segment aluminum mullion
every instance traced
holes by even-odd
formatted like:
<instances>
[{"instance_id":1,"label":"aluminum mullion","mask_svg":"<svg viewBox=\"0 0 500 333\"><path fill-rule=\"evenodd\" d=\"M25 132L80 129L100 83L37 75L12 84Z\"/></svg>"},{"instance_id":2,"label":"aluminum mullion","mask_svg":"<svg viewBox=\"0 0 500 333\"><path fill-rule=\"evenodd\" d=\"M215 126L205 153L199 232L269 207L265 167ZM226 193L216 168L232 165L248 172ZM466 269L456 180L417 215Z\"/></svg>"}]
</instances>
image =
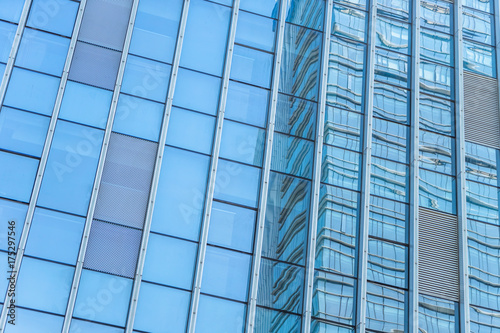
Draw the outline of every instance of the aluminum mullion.
<instances>
[{"instance_id":1,"label":"aluminum mullion","mask_svg":"<svg viewBox=\"0 0 500 333\"><path fill-rule=\"evenodd\" d=\"M231 16L231 22L230 26L222 80L215 134L210 166L209 178L206 196L198 250L196 271L195 272L194 283L190 307L190 314L187 332L194 332L196 323L201 287L203 270L204 266L212 204L213 200L220 148L226 103L227 99L229 80L233 54L240 0L234 0Z\"/></svg>"},{"instance_id":2,"label":"aluminum mullion","mask_svg":"<svg viewBox=\"0 0 500 333\"><path fill-rule=\"evenodd\" d=\"M363 149L361 195L359 228L358 245L358 256L356 313L356 332L364 333L366 329L366 306L368 249L369 220L370 198L371 157L372 149L372 130L373 108L374 74L376 28L377 0L370 0L369 5L369 13L370 21L368 27L367 55L366 56L367 61L365 91L364 125L364 134L363 139L364 145Z\"/></svg>"},{"instance_id":3,"label":"aluminum mullion","mask_svg":"<svg viewBox=\"0 0 500 333\"><path fill-rule=\"evenodd\" d=\"M454 35L455 69L454 73L455 95L455 123L456 143L457 147L456 151L457 173L457 210L458 228L459 250L460 299L460 332L470 332L469 289L468 264L467 231L466 192L465 138L464 123L464 98L463 93L464 89L463 74L463 59L462 6L461 0L454 3Z\"/></svg>"},{"instance_id":4,"label":"aluminum mullion","mask_svg":"<svg viewBox=\"0 0 500 333\"><path fill-rule=\"evenodd\" d=\"M2 106L5 97L7 86L11 76L18 50L19 50L20 43L26 24L32 1L33 0L26 0L24 4L20 19L17 27L16 32L9 56L6 66L5 70L0 86L0 106Z\"/></svg>"},{"instance_id":5,"label":"aluminum mullion","mask_svg":"<svg viewBox=\"0 0 500 333\"><path fill-rule=\"evenodd\" d=\"M79 7L71 39L56 98L54 107L49 124L47 134L41 156L37 173L24 223L24 225L18 245L18 249L14 266L13 271L19 272L24 253L27 240L38 198L40 189L49 154L61 105L70 68L76 44L84 9L86 4L86 0L82 0ZM15 42L9 59L10 69L6 71L6 77L2 83L1 99L3 104L3 99L5 95L5 88L11 73L19 45L20 39L25 26L29 10L31 4L31 0L27 0L25 4L16 36L19 40ZM7 312L8 308L4 305L0 318L0 332L4 331L7 318ZM11 299L7 294L3 305L9 304ZM16 285L18 280L15 280Z\"/></svg>"},{"instance_id":6,"label":"aluminum mullion","mask_svg":"<svg viewBox=\"0 0 500 333\"><path fill-rule=\"evenodd\" d=\"M131 301L128 313L127 322L125 332L130 333L133 329L143 272L150 232L153 213L164 153L168 128L170 118L178 72L181 56L182 49L190 2L190 0L184 0L177 39L170 81L161 129L156 160L152 179L151 188L141 242L136 271L131 297Z\"/></svg>"},{"instance_id":7,"label":"aluminum mullion","mask_svg":"<svg viewBox=\"0 0 500 333\"><path fill-rule=\"evenodd\" d=\"M123 79L124 72L131 41L139 0L133 0L129 21L126 34L116 81L109 113L105 129L102 147L100 153L96 174L86 219L77 261L67 306L62 331L62 333L68 333L70 328L71 320L76 301L77 293L83 268L83 265L88 243L94 213L101 181L105 161L110 139L119 96Z\"/></svg>"},{"instance_id":8,"label":"aluminum mullion","mask_svg":"<svg viewBox=\"0 0 500 333\"><path fill-rule=\"evenodd\" d=\"M408 244L409 255L406 275L408 280L409 299L407 312L408 314L408 331L411 333L418 333L419 305L418 276L418 231L419 209L419 102L419 79L420 57L420 0L413 0L412 5L412 30L411 37L412 45L411 50L412 54L411 75L411 95L410 108L411 112L410 117L411 121L410 126L410 157L409 198L410 206L409 217L407 220Z\"/></svg>"},{"instance_id":9,"label":"aluminum mullion","mask_svg":"<svg viewBox=\"0 0 500 333\"><path fill-rule=\"evenodd\" d=\"M323 39L321 73L321 80L319 92L319 100L317 121L314 163L314 172L312 182L312 188L313 194L311 198L311 207L309 233L309 239L306 272L304 307L302 325L302 332L309 333L311 327L312 305L312 300L314 293L314 271L316 252L317 223L319 211L320 190L324 132L326 101L326 97L328 78L329 51L330 47L333 4L333 0L327 0L325 11L325 26L323 34Z\"/></svg>"},{"instance_id":10,"label":"aluminum mullion","mask_svg":"<svg viewBox=\"0 0 500 333\"><path fill-rule=\"evenodd\" d=\"M271 89L271 97L269 111L263 164L260 188L260 196L257 220L257 226L254 243L254 254L252 260L252 268L250 277L249 302L247 314L245 332L250 333L254 333L256 311L258 284L259 280L261 256L264 237L265 216L267 203L269 182L272 152L277 104L281 65L283 49L286 14L288 9L288 0L280 0L280 12L278 21L279 27L276 42L276 50L273 67L273 75Z\"/></svg>"}]
</instances>

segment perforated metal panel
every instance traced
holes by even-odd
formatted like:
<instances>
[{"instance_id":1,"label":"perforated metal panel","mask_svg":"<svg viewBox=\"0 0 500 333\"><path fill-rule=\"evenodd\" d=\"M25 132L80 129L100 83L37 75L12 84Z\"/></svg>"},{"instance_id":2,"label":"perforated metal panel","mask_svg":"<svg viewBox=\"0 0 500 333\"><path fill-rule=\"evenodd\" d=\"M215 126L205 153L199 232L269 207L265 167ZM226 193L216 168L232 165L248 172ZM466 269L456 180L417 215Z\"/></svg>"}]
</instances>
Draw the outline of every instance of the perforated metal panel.
<instances>
[{"instance_id":1,"label":"perforated metal panel","mask_svg":"<svg viewBox=\"0 0 500 333\"><path fill-rule=\"evenodd\" d=\"M86 6L78 39L79 40L122 51L132 4L132 0L88 0Z\"/></svg>"},{"instance_id":2,"label":"perforated metal panel","mask_svg":"<svg viewBox=\"0 0 500 333\"><path fill-rule=\"evenodd\" d=\"M139 230L121 226L97 220L93 220L87 249L84 261L84 267L90 269L122 276L133 278L136 268L142 232Z\"/></svg>"},{"instance_id":3,"label":"perforated metal panel","mask_svg":"<svg viewBox=\"0 0 500 333\"><path fill-rule=\"evenodd\" d=\"M138 228L142 228L144 223L157 149L157 144L152 142L112 132L101 181L100 189L98 194L94 218L115 223Z\"/></svg>"},{"instance_id":4,"label":"perforated metal panel","mask_svg":"<svg viewBox=\"0 0 500 333\"><path fill-rule=\"evenodd\" d=\"M500 149L500 124L498 94L498 80L480 75L464 72L464 122L465 140L493 147Z\"/></svg>"},{"instance_id":5,"label":"perforated metal panel","mask_svg":"<svg viewBox=\"0 0 500 333\"><path fill-rule=\"evenodd\" d=\"M419 212L418 253L419 269L418 281L420 293L459 302L460 297L459 286L459 264L458 231L458 224L456 216L420 207Z\"/></svg>"},{"instance_id":6,"label":"perforated metal panel","mask_svg":"<svg viewBox=\"0 0 500 333\"><path fill-rule=\"evenodd\" d=\"M114 88L118 71L121 55L121 53L116 51L80 42L77 42L69 74L69 79L83 83L111 90Z\"/></svg>"}]
</instances>

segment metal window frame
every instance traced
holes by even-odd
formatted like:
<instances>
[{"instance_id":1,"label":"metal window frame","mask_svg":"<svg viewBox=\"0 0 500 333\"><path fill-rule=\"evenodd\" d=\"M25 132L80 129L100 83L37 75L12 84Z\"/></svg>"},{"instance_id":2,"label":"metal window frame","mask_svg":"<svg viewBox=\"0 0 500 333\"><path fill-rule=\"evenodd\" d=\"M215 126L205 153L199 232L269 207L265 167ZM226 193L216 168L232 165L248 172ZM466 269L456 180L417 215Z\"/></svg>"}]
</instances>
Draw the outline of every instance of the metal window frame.
<instances>
[{"instance_id":1,"label":"metal window frame","mask_svg":"<svg viewBox=\"0 0 500 333\"><path fill-rule=\"evenodd\" d=\"M195 332L201 288L202 278L205 260L211 211L213 200L220 148L228 90L229 80L235 41L239 9L240 0L234 0L231 15L231 20L228 38L223 75L221 86L221 94L219 100L217 119L211 158L208 185L205 199L204 214L202 222L198 249L197 260L190 306L187 332Z\"/></svg>"},{"instance_id":2,"label":"metal window frame","mask_svg":"<svg viewBox=\"0 0 500 333\"><path fill-rule=\"evenodd\" d=\"M90 201L81 242L73 279L63 324L62 333L68 333L70 328L73 313L76 301L78 289L83 269L83 265L90 234L91 227L99 190L108 148L115 116L127 59L130 46L135 19L137 12L139 0L133 0L130 16L125 39L118 72L109 113L105 129L102 147L101 149Z\"/></svg>"},{"instance_id":3,"label":"metal window frame","mask_svg":"<svg viewBox=\"0 0 500 333\"><path fill-rule=\"evenodd\" d=\"M312 304L312 300L314 293L314 273L316 250L317 223L319 211L322 160L326 103L326 93L328 81L328 74L329 54L331 38L331 30L333 10L333 0L326 0L326 5L324 18L325 22L324 26L323 37L321 73L319 95L319 102L317 116L315 151L313 166L314 166L312 185L311 207L309 228L308 235L308 244L304 302L304 306L302 324L302 332L309 333L311 328Z\"/></svg>"},{"instance_id":4,"label":"metal window frame","mask_svg":"<svg viewBox=\"0 0 500 333\"><path fill-rule=\"evenodd\" d=\"M254 333L256 312L258 286L260 270L260 266L264 236L265 217L267 204L271 162L274 134L275 122L281 66L281 61L283 50L285 23L289 0L281 0L278 22L279 25L275 47L275 55L273 67L273 75L271 89L271 97L270 101L266 137L265 148L260 187L260 194L257 221L257 225L254 243L254 252L252 260L252 267L250 277L250 281L249 298L245 332L250 333Z\"/></svg>"},{"instance_id":5,"label":"metal window frame","mask_svg":"<svg viewBox=\"0 0 500 333\"><path fill-rule=\"evenodd\" d=\"M159 182L169 123L172 107L182 50L189 9L190 0L184 0L176 43L176 45L170 80L161 128L156 159L153 174L150 192L139 252L138 260L130 302L125 331L127 333L132 332L134 324L141 284L151 227L153 214Z\"/></svg>"}]
</instances>

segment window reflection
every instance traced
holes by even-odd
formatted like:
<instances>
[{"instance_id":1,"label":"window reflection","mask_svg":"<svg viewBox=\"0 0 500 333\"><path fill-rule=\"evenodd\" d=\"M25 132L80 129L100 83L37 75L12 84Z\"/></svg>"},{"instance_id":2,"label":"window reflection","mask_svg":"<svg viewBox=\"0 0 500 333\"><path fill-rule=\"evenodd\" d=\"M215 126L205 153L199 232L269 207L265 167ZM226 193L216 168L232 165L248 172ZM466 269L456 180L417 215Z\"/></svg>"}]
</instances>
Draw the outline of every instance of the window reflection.
<instances>
[{"instance_id":1,"label":"window reflection","mask_svg":"<svg viewBox=\"0 0 500 333\"><path fill-rule=\"evenodd\" d=\"M404 55L380 49L377 49L375 56L375 79L379 81L396 85L406 88L409 88L409 72L408 74L409 66L409 58Z\"/></svg>"},{"instance_id":2,"label":"window reflection","mask_svg":"<svg viewBox=\"0 0 500 333\"><path fill-rule=\"evenodd\" d=\"M398 202L371 195L370 198L370 222L369 233L370 235L402 243L406 243L406 219L408 212L408 205Z\"/></svg>"},{"instance_id":3,"label":"window reflection","mask_svg":"<svg viewBox=\"0 0 500 333\"><path fill-rule=\"evenodd\" d=\"M407 250L405 246L374 239L369 239L368 246L367 278L370 280L402 288L406 288L406 262Z\"/></svg>"},{"instance_id":4,"label":"window reflection","mask_svg":"<svg viewBox=\"0 0 500 333\"><path fill-rule=\"evenodd\" d=\"M424 29L422 29L420 36L420 54L422 59L440 62L448 66L452 66L452 57L453 43L452 38L450 35L439 33L435 31Z\"/></svg>"},{"instance_id":5,"label":"window reflection","mask_svg":"<svg viewBox=\"0 0 500 333\"><path fill-rule=\"evenodd\" d=\"M423 332L434 333L455 333L458 326L458 304L451 301L421 294L419 297L419 330Z\"/></svg>"},{"instance_id":6,"label":"window reflection","mask_svg":"<svg viewBox=\"0 0 500 333\"><path fill-rule=\"evenodd\" d=\"M422 61L420 65L420 87L422 90L422 92L426 92L438 96L442 96L446 98L453 98L452 87L452 80L453 69L449 67L436 64L424 61Z\"/></svg>"},{"instance_id":7,"label":"window reflection","mask_svg":"<svg viewBox=\"0 0 500 333\"><path fill-rule=\"evenodd\" d=\"M467 181L466 201L467 217L472 219L495 224L499 223L499 210L498 198L499 192L498 188L470 181Z\"/></svg>"},{"instance_id":8,"label":"window reflection","mask_svg":"<svg viewBox=\"0 0 500 333\"><path fill-rule=\"evenodd\" d=\"M499 151L493 148L484 146L470 142L465 142L466 155L465 159L466 165L467 179L495 186L498 186L498 174L497 167L499 155Z\"/></svg>"},{"instance_id":9,"label":"window reflection","mask_svg":"<svg viewBox=\"0 0 500 333\"><path fill-rule=\"evenodd\" d=\"M360 176L359 173L361 158L361 154L354 152L326 145L324 145L322 163L322 182L355 190L359 190L359 180Z\"/></svg>"},{"instance_id":10,"label":"window reflection","mask_svg":"<svg viewBox=\"0 0 500 333\"><path fill-rule=\"evenodd\" d=\"M332 34L342 36L359 41L364 42L366 39L365 26L366 28L366 16L365 12L342 6L334 5L333 9L332 24Z\"/></svg>"},{"instance_id":11,"label":"window reflection","mask_svg":"<svg viewBox=\"0 0 500 333\"><path fill-rule=\"evenodd\" d=\"M391 49L391 50L407 54L409 53L409 28L407 24L392 20L383 18L384 17L378 17L376 21L376 37L376 46Z\"/></svg>"},{"instance_id":12,"label":"window reflection","mask_svg":"<svg viewBox=\"0 0 500 333\"><path fill-rule=\"evenodd\" d=\"M378 117L384 118L389 120L407 124L409 122L408 118L409 96L409 91L401 88L378 82L374 82L373 103L373 114Z\"/></svg>"},{"instance_id":13,"label":"window reflection","mask_svg":"<svg viewBox=\"0 0 500 333\"><path fill-rule=\"evenodd\" d=\"M435 30L437 30L448 33L451 33L452 21L452 8L453 4L445 1L433 0L423 0L420 2L421 6L421 27L429 28Z\"/></svg>"},{"instance_id":14,"label":"window reflection","mask_svg":"<svg viewBox=\"0 0 500 333\"><path fill-rule=\"evenodd\" d=\"M420 94L420 102L419 106L420 120L420 127L424 129L444 134L450 136L454 135L454 103L436 97L423 94Z\"/></svg>"},{"instance_id":15,"label":"window reflection","mask_svg":"<svg viewBox=\"0 0 500 333\"><path fill-rule=\"evenodd\" d=\"M407 162L407 154L406 150L408 131L408 127L406 126L391 122L376 118L373 118L372 146L372 155L389 159L405 163Z\"/></svg>"},{"instance_id":16,"label":"window reflection","mask_svg":"<svg viewBox=\"0 0 500 333\"><path fill-rule=\"evenodd\" d=\"M449 137L425 131L421 131L419 136L420 138L420 146L419 151L420 167L440 172L451 175L454 174L454 139Z\"/></svg>"},{"instance_id":17,"label":"window reflection","mask_svg":"<svg viewBox=\"0 0 500 333\"><path fill-rule=\"evenodd\" d=\"M405 310L406 292L402 290L394 288L386 287L371 283L367 284L366 324L368 329L373 329L378 331L389 332L399 331L401 332L405 331Z\"/></svg>"},{"instance_id":18,"label":"window reflection","mask_svg":"<svg viewBox=\"0 0 500 333\"><path fill-rule=\"evenodd\" d=\"M420 178L419 182L420 196L419 203L420 201L420 206L453 214L455 213L456 198L455 195L455 178L443 174L420 169Z\"/></svg>"},{"instance_id":19,"label":"window reflection","mask_svg":"<svg viewBox=\"0 0 500 333\"><path fill-rule=\"evenodd\" d=\"M361 151L361 137L362 115L358 113L351 112L341 109L332 107L327 104L326 109L324 137L324 143L343 148L356 151Z\"/></svg>"},{"instance_id":20,"label":"window reflection","mask_svg":"<svg viewBox=\"0 0 500 333\"><path fill-rule=\"evenodd\" d=\"M463 40L463 48L464 70L470 71L489 76L496 77L495 50L494 48L486 45L483 45L466 40Z\"/></svg>"},{"instance_id":21,"label":"window reflection","mask_svg":"<svg viewBox=\"0 0 500 333\"><path fill-rule=\"evenodd\" d=\"M370 192L372 194L390 199L406 202L407 198L406 189L407 191L407 181L408 167L403 164L390 161L374 157L372 158L371 179Z\"/></svg>"}]
</instances>

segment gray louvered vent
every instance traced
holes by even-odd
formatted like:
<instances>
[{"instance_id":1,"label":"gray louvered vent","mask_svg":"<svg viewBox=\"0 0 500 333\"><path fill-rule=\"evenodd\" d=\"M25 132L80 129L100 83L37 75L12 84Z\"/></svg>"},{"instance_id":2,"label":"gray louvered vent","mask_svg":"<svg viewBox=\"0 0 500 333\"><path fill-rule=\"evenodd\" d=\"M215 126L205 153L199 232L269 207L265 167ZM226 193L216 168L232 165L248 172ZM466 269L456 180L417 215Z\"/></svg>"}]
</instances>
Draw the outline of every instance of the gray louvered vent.
<instances>
[{"instance_id":1,"label":"gray louvered vent","mask_svg":"<svg viewBox=\"0 0 500 333\"><path fill-rule=\"evenodd\" d=\"M106 158L95 210L94 218L101 220L138 228L142 228L144 222L150 189L157 148L157 144L152 142L112 132Z\"/></svg>"},{"instance_id":2,"label":"gray louvered vent","mask_svg":"<svg viewBox=\"0 0 500 333\"><path fill-rule=\"evenodd\" d=\"M418 252L419 260L419 271L418 280L420 293L438 297L454 301L459 301L460 297L459 288L459 283L458 232L458 224L456 216L420 207L419 212Z\"/></svg>"},{"instance_id":3,"label":"gray louvered vent","mask_svg":"<svg viewBox=\"0 0 500 333\"><path fill-rule=\"evenodd\" d=\"M484 145L494 147L500 150L500 123L498 97L498 83L497 79L490 78L480 75L464 72L464 112L465 122L464 126L465 134L465 140Z\"/></svg>"}]
</instances>

